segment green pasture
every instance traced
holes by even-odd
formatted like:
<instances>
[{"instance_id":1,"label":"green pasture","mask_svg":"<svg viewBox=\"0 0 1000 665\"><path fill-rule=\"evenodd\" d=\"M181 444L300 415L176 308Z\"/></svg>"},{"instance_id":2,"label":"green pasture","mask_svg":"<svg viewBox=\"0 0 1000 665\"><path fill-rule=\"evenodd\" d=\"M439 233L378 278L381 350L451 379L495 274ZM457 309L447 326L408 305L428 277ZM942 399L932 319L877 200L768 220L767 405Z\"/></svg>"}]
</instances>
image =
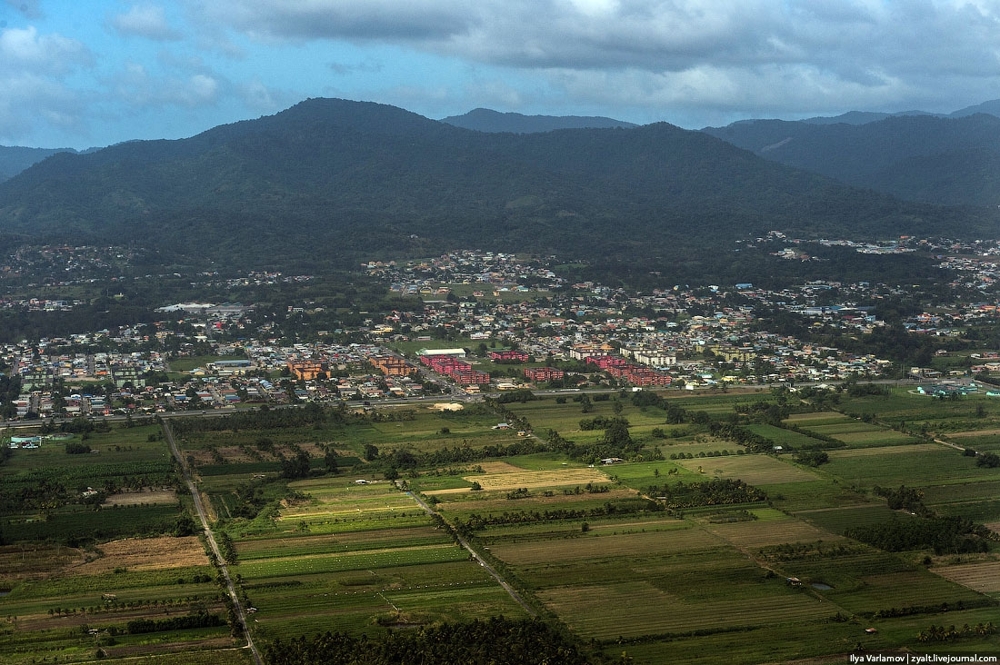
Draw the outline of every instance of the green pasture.
<instances>
[{"instance_id":1,"label":"green pasture","mask_svg":"<svg viewBox=\"0 0 1000 665\"><path fill-rule=\"evenodd\" d=\"M945 481L967 481L974 482L983 478L982 469L977 469L973 458L963 456L961 452L948 447L934 444L920 444L909 446L898 446L881 450L876 449L858 450L829 450L830 462L822 466L822 471L845 483L870 488L875 485L886 487L896 487L903 485L920 487Z\"/></svg>"},{"instance_id":2,"label":"green pasture","mask_svg":"<svg viewBox=\"0 0 1000 665\"><path fill-rule=\"evenodd\" d=\"M995 610L991 608L875 620L832 621L832 617L813 621L788 621L756 627L746 631L723 631L702 635L690 635L657 640L643 640L620 645L612 642L603 650L609 657L616 658L624 652L638 665L654 665L667 662L674 664L708 664L722 662L744 665L784 662L847 662L849 655L860 645L868 655L891 651L905 644L914 654L985 654L996 652L996 637L935 644L918 643L915 635L932 625L973 625L995 620ZM870 635L864 631L872 626L878 631Z\"/></svg>"},{"instance_id":3,"label":"green pasture","mask_svg":"<svg viewBox=\"0 0 1000 665\"><path fill-rule=\"evenodd\" d=\"M819 425L810 423L800 424L801 429L807 433L814 433L839 440L851 447L874 447L881 446L902 445L917 442L915 438L906 434L871 424L853 420L847 420L839 422Z\"/></svg>"},{"instance_id":4,"label":"green pasture","mask_svg":"<svg viewBox=\"0 0 1000 665\"><path fill-rule=\"evenodd\" d=\"M817 411L819 412L796 413L792 414L783 422L790 425L795 425L804 429L808 429L815 426L832 425L854 421L854 419L836 412L826 411Z\"/></svg>"},{"instance_id":5,"label":"green pasture","mask_svg":"<svg viewBox=\"0 0 1000 665\"><path fill-rule=\"evenodd\" d=\"M822 472L817 472L818 479L799 482L784 483L773 486L762 484L760 488L766 491L772 503L783 510L791 512L841 507L872 503L884 504L883 500L867 496L840 482L823 477Z\"/></svg>"},{"instance_id":6,"label":"green pasture","mask_svg":"<svg viewBox=\"0 0 1000 665\"><path fill-rule=\"evenodd\" d=\"M869 526L889 521L896 512L891 510L883 503L848 507L828 508L798 511L795 515L835 534L843 534L847 529L862 526Z\"/></svg>"},{"instance_id":7,"label":"green pasture","mask_svg":"<svg viewBox=\"0 0 1000 665\"><path fill-rule=\"evenodd\" d=\"M806 448L812 446L822 445L822 441L813 438L801 433L766 424L752 424L747 427L755 433L773 440L776 445L794 448Z\"/></svg>"},{"instance_id":8,"label":"green pasture","mask_svg":"<svg viewBox=\"0 0 1000 665\"><path fill-rule=\"evenodd\" d=\"M665 393L664 396L671 400L670 403L692 412L703 411L713 415L720 415L734 412L736 404L750 404L760 402L773 402L774 399L771 394L763 389L755 389L751 391L741 391L722 394L713 392L699 393L693 396L687 391L677 392L678 398L672 393Z\"/></svg>"}]
</instances>

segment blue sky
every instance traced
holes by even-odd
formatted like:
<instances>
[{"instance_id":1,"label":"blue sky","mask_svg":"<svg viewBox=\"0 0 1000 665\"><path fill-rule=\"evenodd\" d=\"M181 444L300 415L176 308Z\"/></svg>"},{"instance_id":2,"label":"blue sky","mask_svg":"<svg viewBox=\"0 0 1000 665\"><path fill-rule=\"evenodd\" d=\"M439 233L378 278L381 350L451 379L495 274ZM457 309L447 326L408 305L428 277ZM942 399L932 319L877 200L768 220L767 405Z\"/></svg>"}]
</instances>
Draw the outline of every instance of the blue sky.
<instances>
[{"instance_id":1,"label":"blue sky","mask_svg":"<svg viewBox=\"0 0 1000 665\"><path fill-rule=\"evenodd\" d=\"M532 114L608 116L639 123L662 120L693 129L753 117L798 118L857 110L946 112L1000 97L1000 0L182 0L139 2L116 0L0 0L0 145L85 148L134 139L183 138L224 123L272 114L309 97L337 97L393 104L435 119L481 107Z\"/></svg>"}]
</instances>

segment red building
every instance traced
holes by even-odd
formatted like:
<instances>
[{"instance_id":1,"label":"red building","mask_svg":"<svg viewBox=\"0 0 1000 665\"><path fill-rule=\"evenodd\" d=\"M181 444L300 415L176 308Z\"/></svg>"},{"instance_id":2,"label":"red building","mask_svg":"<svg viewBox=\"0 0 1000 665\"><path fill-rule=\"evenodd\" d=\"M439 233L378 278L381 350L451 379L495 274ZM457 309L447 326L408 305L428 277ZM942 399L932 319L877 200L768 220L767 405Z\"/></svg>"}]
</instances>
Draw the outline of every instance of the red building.
<instances>
[{"instance_id":1,"label":"red building","mask_svg":"<svg viewBox=\"0 0 1000 665\"><path fill-rule=\"evenodd\" d=\"M523 370L525 378L534 382L546 382L563 379L565 375L564 371L556 368L548 367L540 367L538 368L526 368Z\"/></svg>"}]
</instances>

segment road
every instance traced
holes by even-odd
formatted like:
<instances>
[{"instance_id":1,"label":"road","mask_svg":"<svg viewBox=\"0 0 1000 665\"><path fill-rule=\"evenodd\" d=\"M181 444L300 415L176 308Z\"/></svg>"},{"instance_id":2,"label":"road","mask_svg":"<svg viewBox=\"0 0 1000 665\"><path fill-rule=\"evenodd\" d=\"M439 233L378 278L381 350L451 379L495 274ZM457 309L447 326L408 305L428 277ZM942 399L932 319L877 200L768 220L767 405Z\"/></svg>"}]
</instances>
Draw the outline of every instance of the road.
<instances>
[{"instance_id":1,"label":"road","mask_svg":"<svg viewBox=\"0 0 1000 665\"><path fill-rule=\"evenodd\" d=\"M458 532L453 529L453 532L459 544L470 553L474 561L479 563L529 616L535 618L539 615L502 576L487 562L481 559L471 546ZM404 492L413 499L428 515L441 517L438 513L431 508L424 500L411 491Z\"/></svg>"},{"instance_id":2,"label":"road","mask_svg":"<svg viewBox=\"0 0 1000 665\"><path fill-rule=\"evenodd\" d=\"M263 665L263 660L252 639L246 620L245 612L231 578L226 564L212 532L204 506L188 466L182 457L175 441L169 422L164 419L162 426L167 442L172 454L180 466L183 477L193 498L195 508L203 527L208 542L219 564L218 568L224 579L231 599L247 640L246 648L250 650L256 665Z\"/></svg>"}]
</instances>

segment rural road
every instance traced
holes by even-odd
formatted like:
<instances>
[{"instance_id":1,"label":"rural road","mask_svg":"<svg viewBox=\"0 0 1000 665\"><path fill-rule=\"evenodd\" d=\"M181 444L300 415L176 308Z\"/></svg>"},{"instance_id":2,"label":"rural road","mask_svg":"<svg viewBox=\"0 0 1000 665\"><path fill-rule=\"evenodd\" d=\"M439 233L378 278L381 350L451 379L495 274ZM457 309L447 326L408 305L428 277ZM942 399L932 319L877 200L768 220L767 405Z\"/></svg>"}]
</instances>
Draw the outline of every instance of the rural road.
<instances>
[{"instance_id":1,"label":"rural road","mask_svg":"<svg viewBox=\"0 0 1000 665\"><path fill-rule=\"evenodd\" d=\"M250 650L256 665L264 665L262 658L252 639L246 620L246 616L231 578L229 574L227 566L211 530L205 509L188 467L181 455L168 421L162 420L162 427L171 452L180 466L183 477L193 498L194 504L205 533L208 542L218 562L218 568L226 583L228 591L247 641L246 647Z\"/></svg>"},{"instance_id":2,"label":"rural road","mask_svg":"<svg viewBox=\"0 0 1000 665\"><path fill-rule=\"evenodd\" d=\"M503 579L501 575L487 562L481 559L479 556L464 538L456 531L453 528L452 531L460 545L469 552L473 559L479 563L498 583L524 611L534 618L538 616L537 612L529 605L525 601L513 587ZM428 515L442 517L434 510L421 498L412 491L404 492L413 499Z\"/></svg>"}]
</instances>

